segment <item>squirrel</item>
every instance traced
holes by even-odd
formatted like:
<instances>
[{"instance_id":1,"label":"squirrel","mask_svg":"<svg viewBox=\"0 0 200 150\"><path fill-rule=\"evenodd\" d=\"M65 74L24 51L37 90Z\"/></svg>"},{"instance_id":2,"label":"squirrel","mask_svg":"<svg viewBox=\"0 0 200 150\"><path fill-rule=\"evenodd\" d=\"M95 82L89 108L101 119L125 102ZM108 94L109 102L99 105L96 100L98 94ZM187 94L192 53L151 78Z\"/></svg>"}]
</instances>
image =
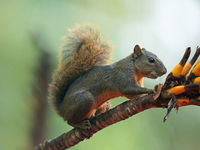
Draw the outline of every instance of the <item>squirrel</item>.
<instances>
[{"instance_id":1,"label":"squirrel","mask_svg":"<svg viewBox=\"0 0 200 150\"><path fill-rule=\"evenodd\" d=\"M133 48L133 53L126 57L112 64L110 64L112 49L111 44L105 40L103 38L97 27L89 24L77 25L72 29L69 30L69 34L64 39L65 41L59 53L59 58L58 67L53 77L49 87L49 98L57 113L70 125L78 128L89 129L91 126L89 119L93 116L100 114L110 109L110 105L109 100L118 97L126 97L131 99L139 95L153 93L154 89L143 88L143 78L145 77L154 79L161 76L167 72L166 68L160 59L156 55L137 45Z\"/></svg>"}]
</instances>

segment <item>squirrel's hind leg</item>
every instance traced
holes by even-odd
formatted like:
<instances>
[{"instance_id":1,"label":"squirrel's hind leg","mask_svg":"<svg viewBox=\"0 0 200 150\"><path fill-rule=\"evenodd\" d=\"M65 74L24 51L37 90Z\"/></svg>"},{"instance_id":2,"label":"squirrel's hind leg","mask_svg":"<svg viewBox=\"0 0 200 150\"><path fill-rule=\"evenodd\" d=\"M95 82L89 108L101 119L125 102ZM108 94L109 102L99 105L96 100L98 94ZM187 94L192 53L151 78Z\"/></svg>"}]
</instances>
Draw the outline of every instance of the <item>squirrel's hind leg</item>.
<instances>
[{"instance_id":1,"label":"squirrel's hind leg","mask_svg":"<svg viewBox=\"0 0 200 150\"><path fill-rule=\"evenodd\" d=\"M96 112L96 109L94 107L94 99L91 93L85 91L83 92L77 93L71 96L67 97L66 102L64 107L66 107L67 112L65 112L65 120L67 120L67 123L72 126L75 127L79 128L88 129L91 127L90 123L88 119Z\"/></svg>"},{"instance_id":2,"label":"squirrel's hind leg","mask_svg":"<svg viewBox=\"0 0 200 150\"><path fill-rule=\"evenodd\" d=\"M109 110L111 107L111 103L108 101L106 102L100 106L97 110L95 114L95 116L105 112Z\"/></svg>"}]
</instances>

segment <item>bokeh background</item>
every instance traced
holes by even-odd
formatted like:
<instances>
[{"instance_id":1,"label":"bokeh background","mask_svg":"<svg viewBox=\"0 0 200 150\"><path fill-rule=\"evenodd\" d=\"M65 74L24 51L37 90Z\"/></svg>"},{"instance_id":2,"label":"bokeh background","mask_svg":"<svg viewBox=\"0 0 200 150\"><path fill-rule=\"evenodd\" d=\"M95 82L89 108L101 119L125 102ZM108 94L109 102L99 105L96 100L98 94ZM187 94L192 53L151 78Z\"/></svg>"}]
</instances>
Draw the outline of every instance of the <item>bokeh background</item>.
<instances>
[{"instance_id":1,"label":"bokeh background","mask_svg":"<svg viewBox=\"0 0 200 150\"><path fill-rule=\"evenodd\" d=\"M43 92L39 92L41 84L44 80L42 79L38 81L41 72L50 67L49 75L50 77L57 64L57 57L58 49L62 42L61 37L66 34L66 30L74 26L75 24L90 23L98 25L105 38L112 42L115 48L113 61L117 61L131 53L134 45L139 44L149 50L157 54L166 66L169 72L179 61L183 54L186 47L191 46L194 52L197 45L200 45L200 0L194 0L108 0L21 0L0 0L0 150L23 150L32 149L33 143L33 133L42 128L43 139L49 139L57 136L71 129L53 110L48 104L43 114L37 113L40 107L36 105L37 94L43 94ZM129 150L161 150L198 150L200 146L200 107L189 106L180 109L177 115L174 110L167 122L163 124L162 120L166 112L164 109L154 109L148 110L119 123L111 126L95 134L91 139L82 142L71 149L76 150L86 149L89 150L120 150L124 149ZM155 80L145 79L145 86L150 88L159 82L164 83L165 76ZM49 66L41 66L41 60L50 60ZM114 99L111 104L116 105L126 99ZM42 52L37 50L43 47L49 55L45 54L41 58ZM43 115L43 121L39 122L38 130L35 121Z\"/></svg>"}]
</instances>

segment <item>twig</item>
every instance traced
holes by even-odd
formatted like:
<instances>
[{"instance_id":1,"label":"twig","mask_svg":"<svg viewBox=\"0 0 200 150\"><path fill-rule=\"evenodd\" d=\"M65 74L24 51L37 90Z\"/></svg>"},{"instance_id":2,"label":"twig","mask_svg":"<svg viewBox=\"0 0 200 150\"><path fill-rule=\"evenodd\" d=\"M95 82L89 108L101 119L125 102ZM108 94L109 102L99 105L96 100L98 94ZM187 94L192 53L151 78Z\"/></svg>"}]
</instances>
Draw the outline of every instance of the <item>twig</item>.
<instances>
[{"instance_id":1,"label":"twig","mask_svg":"<svg viewBox=\"0 0 200 150\"><path fill-rule=\"evenodd\" d=\"M31 41L36 50L38 50L39 56L39 58L37 66L35 70L34 69L36 80L34 84L32 92L33 96L33 112L34 116L32 125L31 136L31 144L34 146L39 144L43 139L45 134L46 118L46 113L48 104L47 103L48 86L49 76L51 68L50 58L51 60L51 58L47 50L46 51L47 48L41 45L39 35L35 32L30 34Z\"/></svg>"}]
</instances>

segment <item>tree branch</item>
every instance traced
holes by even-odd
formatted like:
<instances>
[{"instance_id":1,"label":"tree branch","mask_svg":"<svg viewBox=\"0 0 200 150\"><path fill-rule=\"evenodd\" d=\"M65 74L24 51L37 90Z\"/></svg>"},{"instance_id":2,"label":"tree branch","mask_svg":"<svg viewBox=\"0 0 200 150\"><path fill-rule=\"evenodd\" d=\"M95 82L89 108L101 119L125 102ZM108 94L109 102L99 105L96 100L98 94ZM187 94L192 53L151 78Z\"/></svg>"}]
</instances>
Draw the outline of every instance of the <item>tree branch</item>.
<instances>
[{"instance_id":1,"label":"tree branch","mask_svg":"<svg viewBox=\"0 0 200 150\"><path fill-rule=\"evenodd\" d=\"M167 77L164 85L159 84L155 88L156 93L147 95L141 96L133 100L129 100L100 115L90 118L91 126L91 130L86 130L75 128L68 132L61 135L60 136L48 141L45 141L35 148L34 150L63 150L70 147L75 145L82 141L91 137L95 133L113 124L126 119L138 113L151 108L168 108L167 114L164 119L166 119L170 112L172 108L176 107L176 108L189 105L196 105L200 106L200 77L199 79L200 73L200 60L196 65L189 75L189 70L187 66L192 66L198 57L200 53L200 48L198 48L195 54L192 59L192 62L190 61L189 65L184 65L189 57L190 53L190 48L187 48L185 53L179 64L172 70Z\"/></svg>"},{"instance_id":2,"label":"tree branch","mask_svg":"<svg viewBox=\"0 0 200 150\"><path fill-rule=\"evenodd\" d=\"M157 93L143 96L134 100L130 100L123 103L104 113L90 119L91 125L91 130L82 130L84 129L75 128L68 132L61 135L62 136L56 137L56 138L49 141L45 141L37 147L36 146L35 150L44 150L48 149L49 150L54 149L59 150L63 150L70 147L75 145L85 139L86 139L90 138L93 134L113 124L126 119L138 113L153 107L158 107L156 99L159 95L161 90L161 86Z\"/></svg>"},{"instance_id":3,"label":"tree branch","mask_svg":"<svg viewBox=\"0 0 200 150\"><path fill-rule=\"evenodd\" d=\"M97 132L111 125L121 121L127 119L132 116L145 110L147 110L151 108L166 108L168 105L169 100L165 101L161 98L161 96L157 99L160 93L159 89L156 94L152 94L143 96L133 100L128 100L123 103L104 113L90 119L91 125L91 130L86 130L75 128L70 131L59 136L51 140L47 141L45 141L33 150L65 150L63 149L69 148L77 144L85 139L87 139ZM196 105L200 106L200 101L193 99L186 105Z\"/></svg>"}]
</instances>

